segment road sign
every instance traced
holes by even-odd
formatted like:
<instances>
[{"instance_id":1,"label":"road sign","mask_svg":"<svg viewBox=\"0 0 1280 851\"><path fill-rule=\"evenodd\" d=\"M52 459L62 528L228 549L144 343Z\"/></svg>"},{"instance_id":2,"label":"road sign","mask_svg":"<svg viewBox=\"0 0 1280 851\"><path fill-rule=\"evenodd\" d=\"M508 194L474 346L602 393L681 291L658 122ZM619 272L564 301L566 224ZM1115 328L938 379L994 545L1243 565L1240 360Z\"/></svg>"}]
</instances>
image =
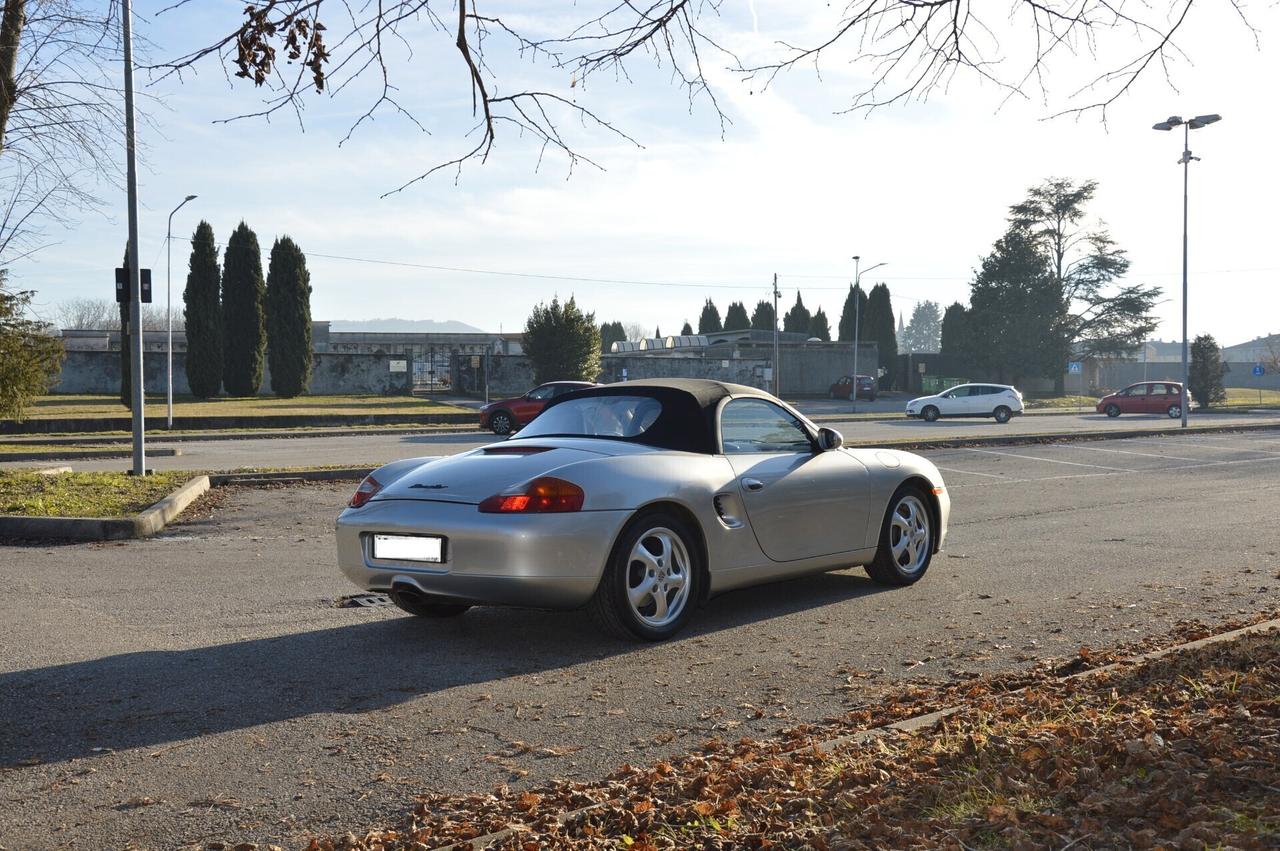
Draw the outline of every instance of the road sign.
<instances>
[{"instance_id":1,"label":"road sign","mask_svg":"<svg viewBox=\"0 0 1280 851\"><path fill-rule=\"evenodd\" d=\"M1068 365L1068 370L1069 374L1082 374L1082 362L1070 362Z\"/></svg>"},{"instance_id":2,"label":"road sign","mask_svg":"<svg viewBox=\"0 0 1280 851\"><path fill-rule=\"evenodd\" d=\"M472 369L481 367L481 357L478 355L471 355L471 365Z\"/></svg>"},{"instance_id":3,"label":"road sign","mask_svg":"<svg viewBox=\"0 0 1280 851\"><path fill-rule=\"evenodd\" d=\"M1251 371L1254 376L1262 376L1265 374L1265 370L1262 364L1256 364Z\"/></svg>"}]
</instances>

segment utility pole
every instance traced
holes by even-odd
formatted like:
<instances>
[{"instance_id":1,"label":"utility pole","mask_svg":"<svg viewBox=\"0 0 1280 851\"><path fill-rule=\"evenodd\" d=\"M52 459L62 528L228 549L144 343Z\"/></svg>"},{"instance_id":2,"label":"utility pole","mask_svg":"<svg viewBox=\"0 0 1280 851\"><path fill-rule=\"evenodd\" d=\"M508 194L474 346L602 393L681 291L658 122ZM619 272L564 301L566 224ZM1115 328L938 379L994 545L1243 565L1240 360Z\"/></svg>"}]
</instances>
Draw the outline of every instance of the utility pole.
<instances>
[{"instance_id":1,"label":"utility pole","mask_svg":"<svg viewBox=\"0 0 1280 851\"><path fill-rule=\"evenodd\" d=\"M124 71L129 251L128 285L130 296L129 321L133 350L131 359L132 375L131 379L133 475L146 476L145 441L145 402L143 361L144 345L141 317L141 302L142 296L138 233L138 209L135 144L135 121L131 21L131 0L122 0L122 30Z\"/></svg>"},{"instance_id":2,"label":"utility pole","mask_svg":"<svg viewBox=\"0 0 1280 851\"><path fill-rule=\"evenodd\" d=\"M773 318L774 322L773 363L774 395L780 398L780 368L779 345L779 319L778 312L780 293L777 282L777 273L773 275L773 303L774 311Z\"/></svg>"}]
</instances>

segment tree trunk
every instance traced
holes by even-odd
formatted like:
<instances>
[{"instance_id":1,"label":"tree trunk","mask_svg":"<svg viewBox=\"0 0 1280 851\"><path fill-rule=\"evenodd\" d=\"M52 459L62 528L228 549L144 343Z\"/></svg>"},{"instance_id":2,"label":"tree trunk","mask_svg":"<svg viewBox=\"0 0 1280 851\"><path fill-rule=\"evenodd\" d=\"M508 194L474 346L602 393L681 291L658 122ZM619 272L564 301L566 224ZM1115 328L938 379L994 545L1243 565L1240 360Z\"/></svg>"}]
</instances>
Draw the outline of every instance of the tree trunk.
<instances>
[{"instance_id":1,"label":"tree trunk","mask_svg":"<svg viewBox=\"0 0 1280 851\"><path fill-rule=\"evenodd\" d=\"M26 0L4 0L2 17L0 17L0 154L4 149L8 120L16 98L16 84L15 75L21 34L25 21Z\"/></svg>"}]
</instances>

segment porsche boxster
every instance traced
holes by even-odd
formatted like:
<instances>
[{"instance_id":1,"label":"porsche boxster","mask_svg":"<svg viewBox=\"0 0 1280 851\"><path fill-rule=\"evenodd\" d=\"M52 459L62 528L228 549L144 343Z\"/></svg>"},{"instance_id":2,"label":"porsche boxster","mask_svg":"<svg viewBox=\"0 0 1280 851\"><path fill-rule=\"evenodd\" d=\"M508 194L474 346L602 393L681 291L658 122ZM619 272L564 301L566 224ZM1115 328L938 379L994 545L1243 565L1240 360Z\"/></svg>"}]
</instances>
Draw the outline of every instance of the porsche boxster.
<instances>
[{"instance_id":1,"label":"porsche boxster","mask_svg":"<svg viewBox=\"0 0 1280 851\"><path fill-rule=\"evenodd\" d=\"M758 389L706 380L670 379L596 386L557 397L517 437L451 456L403 460L385 465L366 477L337 521L337 561L347 577L366 590L387 592L401 609L423 617L449 617L480 603L563 608L586 606L603 629L623 637L660 641L680 631L707 597L738 587L860 565L879 584L905 586L920 580L945 539L951 502L937 467L924 458L900 450L843 448L839 432L816 426L785 403Z\"/></svg>"}]
</instances>

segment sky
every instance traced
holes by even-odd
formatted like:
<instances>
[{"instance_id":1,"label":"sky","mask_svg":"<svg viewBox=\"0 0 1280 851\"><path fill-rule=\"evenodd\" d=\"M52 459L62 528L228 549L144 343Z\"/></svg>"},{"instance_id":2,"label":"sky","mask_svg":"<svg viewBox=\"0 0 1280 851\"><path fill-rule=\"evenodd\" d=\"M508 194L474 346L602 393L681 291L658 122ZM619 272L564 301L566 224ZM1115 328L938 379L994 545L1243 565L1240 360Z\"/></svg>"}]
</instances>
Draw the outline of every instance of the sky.
<instances>
[{"instance_id":1,"label":"sky","mask_svg":"<svg viewBox=\"0 0 1280 851\"><path fill-rule=\"evenodd\" d=\"M975 267L1004 229L1007 209L1048 176L1099 181L1090 216L1103 221L1133 262L1126 281L1163 287L1156 338L1175 339L1181 329L1182 136L1150 129L1167 115L1222 114L1222 122L1192 133L1190 229L1190 334L1212 333L1223 346L1280 331L1280 263L1271 245L1278 228L1280 112L1265 106L1280 71L1280 5L1244 6L1258 39L1227 5L1200 2L1189 13L1168 78L1155 66L1101 116L1050 117L1103 91L1073 92L1135 43L1127 30L1102 34L1096 56L1060 54L1047 79L1048 92L1015 99L963 72L925 101L842 115L869 69L835 52L818 70L801 66L766 87L728 71L725 58L703 54L713 92L730 121L723 130L706 98L689 99L666 68L637 57L624 78L598 76L570 88L570 71L522 60L495 36L487 56L503 90L531 84L561 93L608 119L640 144L567 120L561 126L576 148L604 167L575 167L505 127L490 157L382 196L471 147L470 94L457 51L425 22L403 30L414 51L392 46L389 67L398 100L424 128L388 109L345 136L376 96L372 77L359 78L342 91L308 98L301 121L291 113L226 121L261 108L263 91L226 75L215 57L181 77L139 73L148 120L140 129L140 251L163 301L168 213L189 193L200 196L173 216L174 304L180 304L190 234L203 217L221 242L242 219L256 230L265 256L276 236L289 234L309 256L314 319L408 318L462 321L489 331L518 330L535 303L571 296L597 317L675 333L712 297L722 314L730 301L767 299L776 273L784 312L800 293L810 311L823 306L834 329L856 265L887 264L863 276L863 286L888 283L898 315L922 301L965 302ZM124 188L107 186L104 210L48 232L47 247L12 267L13 282L38 291L38 309L49 315L65 298L109 298L127 230ZM839 21L839 4L796 13L803 4L773 0L724 0L720 15L705 19L709 32L749 62L779 55L778 41L810 44ZM202 0L159 14L171 0L135 0L136 30L146 62L169 60L237 26L242 0ZM599 2L494 1L482 7L535 34L563 34ZM1014 73L1027 44L997 15L999 73Z\"/></svg>"}]
</instances>

